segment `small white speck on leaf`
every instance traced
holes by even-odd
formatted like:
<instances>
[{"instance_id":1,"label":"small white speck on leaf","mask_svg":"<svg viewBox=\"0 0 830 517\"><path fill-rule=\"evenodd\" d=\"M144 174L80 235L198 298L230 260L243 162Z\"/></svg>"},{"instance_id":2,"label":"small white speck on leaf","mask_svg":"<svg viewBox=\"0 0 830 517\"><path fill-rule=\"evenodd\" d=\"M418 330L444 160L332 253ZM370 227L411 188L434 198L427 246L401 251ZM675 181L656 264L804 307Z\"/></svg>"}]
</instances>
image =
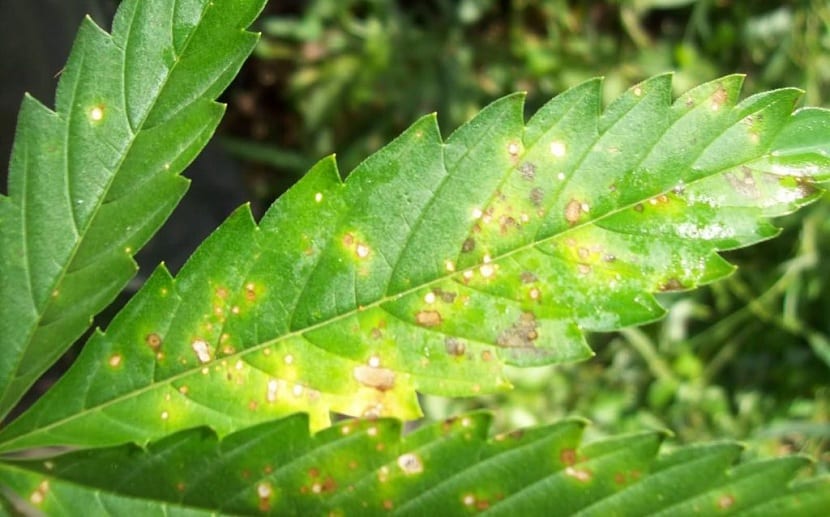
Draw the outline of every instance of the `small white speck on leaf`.
<instances>
[{"instance_id":1,"label":"small white speck on leaf","mask_svg":"<svg viewBox=\"0 0 830 517\"><path fill-rule=\"evenodd\" d=\"M553 156L557 158L563 158L567 153L567 148L565 143L561 141L556 140L550 143L550 151Z\"/></svg>"},{"instance_id":2,"label":"small white speck on leaf","mask_svg":"<svg viewBox=\"0 0 830 517\"><path fill-rule=\"evenodd\" d=\"M201 339L197 339L191 343L191 347L196 354L197 358L201 363L205 363L210 362L211 358L209 346L207 342Z\"/></svg>"},{"instance_id":3,"label":"small white speck on leaf","mask_svg":"<svg viewBox=\"0 0 830 517\"><path fill-rule=\"evenodd\" d=\"M267 383L266 394L266 398L267 402L271 403L276 402L279 385L277 379L269 379Z\"/></svg>"},{"instance_id":4,"label":"small white speck on leaf","mask_svg":"<svg viewBox=\"0 0 830 517\"><path fill-rule=\"evenodd\" d=\"M102 106L98 105L91 108L89 112L89 118L94 122L100 122L104 117L104 110Z\"/></svg>"},{"instance_id":5,"label":"small white speck on leaf","mask_svg":"<svg viewBox=\"0 0 830 517\"><path fill-rule=\"evenodd\" d=\"M257 486L257 493L259 497L263 499L268 498L272 495L272 489L270 485L266 483L259 483Z\"/></svg>"},{"instance_id":6,"label":"small white speck on leaf","mask_svg":"<svg viewBox=\"0 0 830 517\"><path fill-rule=\"evenodd\" d=\"M420 474L424 469L422 461L416 454L411 453L407 453L398 457L397 462L398 466L408 475Z\"/></svg>"}]
</instances>

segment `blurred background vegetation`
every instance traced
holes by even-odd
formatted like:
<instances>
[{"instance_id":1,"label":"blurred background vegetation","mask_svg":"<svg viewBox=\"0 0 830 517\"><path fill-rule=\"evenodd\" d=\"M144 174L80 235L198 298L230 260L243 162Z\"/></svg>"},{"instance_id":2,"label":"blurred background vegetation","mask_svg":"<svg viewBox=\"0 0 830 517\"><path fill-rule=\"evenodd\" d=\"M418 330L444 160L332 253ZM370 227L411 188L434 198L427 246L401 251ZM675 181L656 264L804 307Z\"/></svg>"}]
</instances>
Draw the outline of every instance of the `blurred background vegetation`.
<instances>
[{"instance_id":1,"label":"blurred background vegetation","mask_svg":"<svg viewBox=\"0 0 830 517\"><path fill-rule=\"evenodd\" d=\"M245 162L244 177L260 212L318 159L335 151L344 174L422 115L435 111L445 135L497 97L516 90L526 90L528 114L556 94L591 77L604 76L606 98L612 98L632 84L657 73L674 70L677 93L718 76L737 72L747 74L745 94L788 85L805 89L805 104L827 106L830 99L830 6L826 1L624 0L581 2L558 0L434 0L419 2L356 0L271 1L258 25L264 38L226 98L231 106L220 133L224 147ZM777 222L784 228L779 238L727 256L741 268L732 278L696 291L661 297L669 316L655 325L590 337L598 357L581 364L511 371L516 390L502 395L465 399L423 398L428 419L438 419L467 409L485 407L494 410L499 431L579 414L594 420L588 432L594 436L653 427L672 429L678 443L721 438L746 440L751 454L765 456L802 451L818 459L816 470L830 473L830 263L830 205L826 199Z\"/></svg>"}]
</instances>

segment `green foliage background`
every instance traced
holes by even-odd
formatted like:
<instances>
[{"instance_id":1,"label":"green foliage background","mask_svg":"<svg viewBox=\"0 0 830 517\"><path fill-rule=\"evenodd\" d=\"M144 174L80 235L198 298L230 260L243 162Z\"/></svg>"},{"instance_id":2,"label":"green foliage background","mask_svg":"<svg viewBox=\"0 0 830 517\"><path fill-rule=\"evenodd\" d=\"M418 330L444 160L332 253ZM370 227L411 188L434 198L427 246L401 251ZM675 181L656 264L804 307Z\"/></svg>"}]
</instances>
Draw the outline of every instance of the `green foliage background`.
<instances>
[{"instance_id":1,"label":"green foliage background","mask_svg":"<svg viewBox=\"0 0 830 517\"><path fill-rule=\"evenodd\" d=\"M514 90L528 91L527 112L534 112L544 100L593 76L605 76L605 96L612 99L630 84L666 70L676 70L676 92L736 70L748 74L744 94L785 86L805 88L805 104L827 106L830 98L830 8L823 0L738 2L671 0L623 0L602 2L433 0L419 3L319 0L301 5L273 1L260 21L261 45L229 94L231 109L223 124L225 147L249 161L247 180L265 207L317 159L336 150L341 170L347 171L422 114L437 111L442 128L455 128L493 99ZM667 319L647 327L593 337L591 344L599 356L582 364L515 371L511 378L517 389L505 395L466 399L424 398L429 421L483 407L495 411L495 430L507 430L577 414L593 419L586 437L650 428L671 428L680 443L717 438L747 440L751 453L762 457L800 451L819 459L818 472L830 472L830 307L827 296L830 267L823 259L830 246L830 205L825 199L777 223L785 228L779 238L727 256L741 267L730 279L692 292L663 296L662 301L670 311Z\"/></svg>"}]
</instances>

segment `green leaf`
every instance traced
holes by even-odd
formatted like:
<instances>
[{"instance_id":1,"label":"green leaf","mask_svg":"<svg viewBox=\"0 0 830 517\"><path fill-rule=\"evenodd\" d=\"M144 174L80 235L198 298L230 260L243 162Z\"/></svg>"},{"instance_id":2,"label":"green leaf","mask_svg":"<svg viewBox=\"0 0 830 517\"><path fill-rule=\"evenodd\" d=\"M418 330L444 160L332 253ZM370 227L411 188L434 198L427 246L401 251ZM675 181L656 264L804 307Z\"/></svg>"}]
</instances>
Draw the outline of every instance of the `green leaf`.
<instances>
[{"instance_id":1,"label":"green leaf","mask_svg":"<svg viewBox=\"0 0 830 517\"><path fill-rule=\"evenodd\" d=\"M830 111L814 109L791 113L799 91L786 89L756 95L738 103L741 76L727 76L694 89L672 102L670 76L658 76L634 87L600 112L600 80L589 81L556 97L524 124L521 94L496 101L442 142L433 115L423 118L341 181L332 158L322 160L255 224L247 207L242 207L207 240L174 280L162 266L105 332L96 332L69 373L26 414L0 432L0 450L58 444L91 446L146 441L186 427L209 425L222 435L246 425L306 410L315 429L328 424L329 410L352 415L419 417L416 391L460 397L508 388L503 365L537 365L584 359L592 355L584 340L584 331L605 331L658 319L664 312L651 293L690 288L728 275L733 268L715 252L772 237L777 231L765 218L786 213L819 195L813 183L829 172Z\"/></svg>"},{"instance_id":2,"label":"green leaf","mask_svg":"<svg viewBox=\"0 0 830 517\"><path fill-rule=\"evenodd\" d=\"M687 447L657 455L664 433L652 432L621 436L586 444L580 440L585 421L571 420L488 438L489 414L475 413L421 428L401 438L399 421L387 419L348 420L309 437L307 416L302 414L244 429L219 440L212 431L202 428L180 432L141 449L133 445L79 451L52 458L4 463L0 468L0 480L8 488L4 496L16 498L49 515L71 514L66 507L83 508L106 501L111 514L123 514L131 504L159 514L168 509L216 511L226 514L325 515L466 515L477 512L492 515L703 515L725 512L742 515L768 515L772 509L786 515L817 515L830 508L830 477L794 481L794 476L809 460L796 456L745 462L733 467L742 449L735 443L717 443Z\"/></svg>"},{"instance_id":3,"label":"green leaf","mask_svg":"<svg viewBox=\"0 0 830 517\"><path fill-rule=\"evenodd\" d=\"M186 190L188 182L178 175L209 140L225 109L214 100L231 80L256 43L256 35L244 31L261 9L265 0L197 0L174 2L170 0L129 0L121 4L110 36L87 18L81 26L58 87L55 112L27 95L21 107L10 167L9 197L0 196L0 344L0 417L5 416L32 383L89 327L93 316L112 301L136 271L132 257L165 220Z\"/></svg>"}]
</instances>

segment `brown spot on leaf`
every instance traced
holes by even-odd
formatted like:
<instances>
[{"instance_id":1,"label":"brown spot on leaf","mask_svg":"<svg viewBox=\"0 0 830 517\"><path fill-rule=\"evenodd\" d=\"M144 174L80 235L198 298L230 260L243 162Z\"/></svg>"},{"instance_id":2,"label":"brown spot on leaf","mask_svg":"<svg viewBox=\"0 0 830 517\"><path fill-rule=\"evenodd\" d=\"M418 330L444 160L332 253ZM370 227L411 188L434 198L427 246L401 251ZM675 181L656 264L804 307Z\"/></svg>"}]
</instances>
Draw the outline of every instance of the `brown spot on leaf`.
<instances>
[{"instance_id":1,"label":"brown spot on leaf","mask_svg":"<svg viewBox=\"0 0 830 517\"><path fill-rule=\"evenodd\" d=\"M560 460L563 464L567 466L573 466L576 462L576 450L569 448L565 448L560 451Z\"/></svg>"},{"instance_id":2,"label":"brown spot on leaf","mask_svg":"<svg viewBox=\"0 0 830 517\"><path fill-rule=\"evenodd\" d=\"M362 385L382 391L386 391L392 389L395 384L395 373L391 370L385 368L373 367L365 365L358 365L353 370L353 376Z\"/></svg>"},{"instance_id":3,"label":"brown spot on leaf","mask_svg":"<svg viewBox=\"0 0 830 517\"><path fill-rule=\"evenodd\" d=\"M682 290L686 287L676 277L672 277L665 282L659 286L659 290L665 292Z\"/></svg>"},{"instance_id":4,"label":"brown spot on leaf","mask_svg":"<svg viewBox=\"0 0 830 517\"><path fill-rule=\"evenodd\" d=\"M494 207L490 207L485 210L481 219L481 221L485 224L489 224L492 220L493 216L495 212L495 208ZM497 193L498 196L502 195L499 193Z\"/></svg>"},{"instance_id":5,"label":"brown spot on leaf","mask_svg":"<svg viewBox=\"0 0 830 517\"><path fill-rule=\"evenodd\" d=\"M649 203L652 205L664 204L668 203L669 199L665 194L660 194L660 195L653 197L649 199Z\"/></svg>"},{"instance_id":6,"label":"brown spot on leaf","mask_svg":"<svg viewBox=\"0 0 830 517\"><path fill-rule=\"evenodd\" d=\"M424 311L420 311L415 315L416 323L424 327L434 327L440 325L442 322L442 318L439 312L434 310L426 310Z\"/></svg>"},{"instance_id":7,"label":"brown spot on leaf","mask_svg":"<svg viewBox=\"0 0 830 517\"><path fill-rule=\"evenodd\" d=\"M160 336L156 333L150 333L145 337L145 341L149 347L155 351L158 351L162 344L162 340Z\"/></svg>"},{"instance_id":8,"label":"brown spot on leaf","mask_svg":"<svg viewBox=\"0 0 830 517\"><path fill-rule=\"evenodd\" d=\"M808 179L800 177L788 176L779 177L768 173L764 175L765 180L773 181L777 180L780 185L788 189L795 189L798 193L799 198L808 197L816 193L816 187L810 183Z\"/></svg>"},{"instance_id":9,"label":"brown spot on leaf","mask_svg":"<svg viewBox=\"0 0 830 517\"><path fill-rule=\"evenodd\" d=\"M454 426L458 419L458 417L451 417L444 420L441 425L442 431L445 434L451 431L452 427Z\"/></svg>"},{"instance_id":10,"label":"brown spot on leaf","mask_svg":"<svg viewBox=\"0 0 830 517\"><path fill-rule=\"evenodd\" d=\"M733 506L735 502L735 497L729 494L725 494L718 499L718 508L724 510L725 510Z\"/></svg>"},{"instance_id":11,"label":"brown spot on leaf","mask_svg":"<svg viewBox=\"0 0 830 517\"><path fill-rule=\"evenodd\" d=\"M530 181L534 181L536 174L536 166L529 162L525 162L519 167L519 171L523 179Z\"/></svg>"},{"instance_id":12,"label":"brown spot on leaf","mask_svg":"<svg viewBox=\"0 0 830 517\"><path fill-rule=\"evenodd\" d=\"M463 242L462 247L462 252L467 253L468 253L474 250L476 245L475 239L471 238L468 238Z\"/></svg>"},{"instance_id":13,"label":"brown spot on leaf","mask_svg":"<svg viewBox=\"0 0 830 517\"><path fill-rule=\"evenodd\" d=\"M256 300L256 294L255 285L252 283L248 283L245 287L245 296L248 301L252 301Z\"/></svg>"},{"instance_id":14,"label":"brown spot on leaf","mask_svg":"<svg viewBox=\"0 0 830 517\"><path fill-rule=\"evenodd\" d=\"M440 288L435 288L432 292L445 303L453 303L457 296L457 292L447 291Z\"/></svg>"},{"instance_id":15,"label":"brown spot on leaf","mask_svg":"<svg viewBox=\"0 0 830 517\"><path fill-rule=\"evenodd\" d=\"M445 346L447 353L454 356L459 357L464 355L466 350L466 345L464 341L454 337L446 337L445 340Z\"/></svg>"},{"instance_id":16,"label":"brown spot on leaf","mask_svg":"<svg viewBox=\"0 0 830 517\"><path fill-rule=\"evenodd\" d=\"M508 216L500 216L499 221L500 233L504 235L512 228L520 228L520 224L512 217Z\"/></svg>"},{"instance_id":17,"label":"brown spot on leaf","mask_svg":"<svg viewBox=\"0 0 830 517\"><path fill-rule=\"evenodd\" d=\"M728 93L725 88L721 84L712 96L712 102L711 107L713 111L719 110L720 108L728 102Z\"/></svg>"},{"instance_id":18,"label":"brown spot on leaf","mask_svg":"<svg viewBox=\"0 0 830 517\"><path fill-rule=\"evenodd\" d=\"M498 345L509 348L527 348L534 347L534 341L538 338L537 323L534 313L524 312L513 326L501 333L497 341Z\"/></svg>"},{"instance_id":19,"label":"brown spot on leaf","mask_svg":"<svg viewBox=\"0 0 830 517\"><path fill-rule=\"evenodd\" d=\"M530 191L529 198L532 204L537 207L541 206L544 197L544 193L542 189L537 186Z\"/></svg>"},{"instance_id":20,"label":"brown spot on leaf","mask_svg":"<svg viewBox=\"0 0 830 517\"><path fill-rule=\"evenodd\" d=\"M266 512L270 511L271 507L271 498L273 494L273 490L270 484L265 482L262 482L257 485L256 490L259 499L259 503L258 507L261 512Z\"/></svg>"},{"instance_id":21,"label":"brown spot on leaf","mask_svg":"<svg viewBox=\"0 0 830 517\"><path fill-rule=\"evenodd\" d=\"M520 276L521 282L526 284L531 283L537 282L538 281L538 277L536 275L529 271L523 271Z\"/></svg>"},{"instance_id":22,"label":"brown spot on leaf","mask_svg":"<svg viewBox=\"0 0 830 517\"><path fill-rule=\"evenodd\" d=\"M582 205L579 201L575 199L571 199L567 204L565 208L564 214L565 218L569 225L573 225L578 222L581 214L582 209Z\"/></svg>"},{"instance_id":23,"label":"brown spot on leaf","mask_svg":"<svg viewBox=\"0 0 830 517\"><path fill-rule=\"evenodd\" d=\"M815 186L800 179L799 180L797 189L801 197L804 198L811 196L816 193L817 189Z\"/></svg>"}]
</instances>

